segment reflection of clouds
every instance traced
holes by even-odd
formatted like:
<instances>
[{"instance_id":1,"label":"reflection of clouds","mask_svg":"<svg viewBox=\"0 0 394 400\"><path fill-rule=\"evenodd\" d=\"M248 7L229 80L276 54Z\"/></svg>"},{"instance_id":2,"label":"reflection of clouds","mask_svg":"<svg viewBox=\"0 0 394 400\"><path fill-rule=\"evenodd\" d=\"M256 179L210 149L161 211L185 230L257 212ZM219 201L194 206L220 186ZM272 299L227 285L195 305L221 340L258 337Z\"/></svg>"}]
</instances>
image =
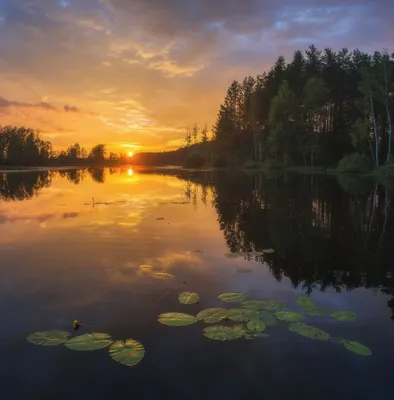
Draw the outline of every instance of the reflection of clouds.
<instances>
[{"instance_id":1,"label":"reflection of clouds","mask_svg":"<svg viewBox=\"0 0 394 400\"><path fill-rule=\"evenodd\" d=\"M34 215L32 214L19 215L17 214L9 214L4 210L0 210L0 224L8 223L12 223L20 221L36 221L40 223L46 222L47 221L56 217L56 213L43 213Z\"/></svg>"},{"instance_id":2,"label":"reflection of clouds","mask_svg":"<svg viewBox=\"0 0 394 400\"><path fill-rule=\"evenodd\" d=\"M190 251L180 253L178 252L167 252L164 256L154 259L148 264L155 265L159 268L166 269L170 269L173 267L178 267L181 265L187 264L189 266L201 265L204 263L197 254L194 254Z\"/></svg>"},{"instance_id":3,"label":"reflection of clouds","mask_svg":"<svg viewBox=\"0 0 394 400\"><path fill-rule=\"evenodd\" d=\"M66 212L62 213L60 212L44 213L30 214L19 214L14 211L7 213L7 209L3 210L0 210L0 224L8 223L12 223L22 221L27 222L36 221L41 224L58 217L64 219L75 218L77 217L82 213L73 211L74 212Z\"/></svg>"}]
</instances>

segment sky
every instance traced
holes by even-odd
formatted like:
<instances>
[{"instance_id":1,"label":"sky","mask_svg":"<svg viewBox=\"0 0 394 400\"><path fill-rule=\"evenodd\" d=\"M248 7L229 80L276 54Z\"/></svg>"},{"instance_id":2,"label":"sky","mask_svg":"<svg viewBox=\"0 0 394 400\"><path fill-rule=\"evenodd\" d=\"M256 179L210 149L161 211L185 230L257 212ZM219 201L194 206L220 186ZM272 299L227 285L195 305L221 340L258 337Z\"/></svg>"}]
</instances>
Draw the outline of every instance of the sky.
<instances>
[{"instance_id":1,"label":"sky","mask_svg":"<svg viewBox=\"0 0 394 400\"><path fill-rule=\"evenodd\" d=\"M304 50L312 43L319 48L331 47L334 51L344 47L366 51L389 49L394 41L394 1L388 0L115 0L0 0L0 125L21 125L40 130L43 139L51 141L58 151L76 142L88 148L98 143L105 143L109 151L121 152L158 151L174 149L183 144L186 127L194 123L211 128L228 87L234 79L241 80L247 75L256 75L268 69L280 55L290 58L295 50Z\"/></svg>"}]
</instances>

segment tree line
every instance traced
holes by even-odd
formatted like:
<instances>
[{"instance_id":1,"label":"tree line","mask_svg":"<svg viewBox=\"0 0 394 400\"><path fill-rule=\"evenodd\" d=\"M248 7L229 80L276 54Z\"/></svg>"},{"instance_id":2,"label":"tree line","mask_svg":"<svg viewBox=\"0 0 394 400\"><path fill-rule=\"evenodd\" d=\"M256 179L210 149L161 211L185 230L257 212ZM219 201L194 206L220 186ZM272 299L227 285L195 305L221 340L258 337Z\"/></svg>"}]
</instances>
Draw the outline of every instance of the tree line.
<instances>
[{"instance_id":1,"label":"tree line","mask_svg":"<svg viewBox=\"0 0 394 400\"><path fill-rule=\"evenodd\" d=\"M261 162L281 166L297 165L330 167L338 165L343 169L356 166L362 168L370 166L379 167L390 162L392 154L392 115L394 103L394 54L376 51L372 54L364 53L357 49L352 52L345 48L337 52L327 48L322 51L312 45L304 53L296 50L291 61L287 63L283 57L279 57L271 69L256 77L248 76L242 82L234 81L228 89L213 129L216 152L228 163Z\"/></svg>"},{"instance_id":2,"label":"tree line","mask_svg":"<svg viewBox=\"0 0 394 400\"><path fill-rule=\"evenodd\" d=\"M79 165L124 164L128 162L127 156L123 154L118 155L112 152L107 156L106 144L98 144L92 147L89 152L78 143L70 145L67 150L55 151L50 141L46 141L41 138L38 132L30 128L11 126L0 126L0 165L24 165L28 166L43 165Z\"/></svg>"},{"instance_id":3,"label":"tree line","mask_svg":"<svg viewBox=\"0 0 394 400\"><path fill-rule=\"evenodd\" d=\"M148 158L158 164L187 164L189 159L194 158L194 164L208 164L219 167L234 166L256 167L263 164L267 167L279 167L296 166L334 168L350 172L362 172L375 168L390 170L392 155L392 126L394 103L394 55L385 51L368 54L357 49L351 52L345 48L336 52L329 48L321 50L312 45L304 52L296 50L288 63L281 55L269 70L255 77L247 76L241 82L234 80L228 89L218 112L216 121L212 129L212 138L208 138L206 128L201 131L195 123L187 129L185 139L187 151L167 152ZM202 139L196 140L200 131ZM144 152L139 159L144 162Z\"/></svg>"}]
</instances>

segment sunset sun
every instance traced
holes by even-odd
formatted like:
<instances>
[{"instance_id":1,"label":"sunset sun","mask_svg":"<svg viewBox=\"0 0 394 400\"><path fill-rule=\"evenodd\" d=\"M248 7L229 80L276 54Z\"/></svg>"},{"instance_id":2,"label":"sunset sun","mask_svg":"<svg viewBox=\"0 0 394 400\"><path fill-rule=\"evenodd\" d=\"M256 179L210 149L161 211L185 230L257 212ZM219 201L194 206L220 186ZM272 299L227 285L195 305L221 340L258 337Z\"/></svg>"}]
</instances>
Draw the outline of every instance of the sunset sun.
<instances>
[{"instance_id":1,"label":"sunset sun","mask_svg":"<svg viewBox=\"0 0 394 400\"><path fill-rule=\"evenodd\" d=\"M129 151L131 152L128 152L128 157L132 157L133 156L133 152Z\"/></svg>"}]
</instances>

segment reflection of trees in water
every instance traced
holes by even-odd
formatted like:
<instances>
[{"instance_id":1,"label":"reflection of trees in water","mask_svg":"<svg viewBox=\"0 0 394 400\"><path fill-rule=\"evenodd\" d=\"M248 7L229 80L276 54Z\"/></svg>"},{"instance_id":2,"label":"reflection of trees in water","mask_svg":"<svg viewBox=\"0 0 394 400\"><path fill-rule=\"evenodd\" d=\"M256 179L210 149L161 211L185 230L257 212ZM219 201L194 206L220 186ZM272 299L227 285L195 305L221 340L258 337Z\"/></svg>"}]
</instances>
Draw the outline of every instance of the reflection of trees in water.
<instances>
[{"instance_id":1,"label":"reflection of trees in water","mask_svg":"<svg viewBox=\"0 0 394 400\"><path fill-rule=\"evenodd\" d=\"M98 183L104 183L106 178L106 172L105 168L101 167L90 167L86 169L75 169L77 168L66 170L59 170L58 172L61 177L65 178L71 182L77 185L83 182L88 173L93 180ZM111 175L118 171L118 170L110 167L109 172Z\"/></svg>"},{"instance_id":2,"label":"reflection of trees in water","mask_svg":"<svg viewBox=\"0 0 394 400\"><path fill-rule=\"evenodd\" d=\"M100 167L92 167L88 168L88 170L89 174L90 172L91 177L95 182L100 183L104 183L106 178L106 173L104 168Z\"/></svg>"},{"instance_id":3,"label":"reflection of trees in water","mask_svg":"<svg viewBox=\"0 0 394 400\"><path fill-rule=\"evenodd\" d=\"M348 290L358 287L375 288L385 288L385 294L394 294L394 256L391 251L390 237L394 237L394 215L391 205L391 188L374 182L340 177L340 181L333 177L296 175L289 177L280 176L248 175L237 176L230 172L188 177L187 194L192 199L195 185L213 186L214 205L218 214L218 221L230 251L261 250L265 248L275 248L275 254L265 257L271 273L280 281L284 275L290 279L294 287L301 287L307 292L332 288L337 291ZM394 297L389 303L394 315Z\"/></svg>"},{"instance_id":4,"label":"reflection of trees in water","mask_svg":"<svg viewBox=\"0 0 394 400\"><path fill-rule=\"evenodd\" d=\"M93 180L98 183L105 183L105 169L101 167L93 167L88 169L73 169L53 171L48 170L42 171L16 172L0 173L0 200L7 201L23 200L31 198L39 194L40 190L51 185L53 176L59 176L77 185L83 182L87 175L89 173Z\"/></svg>"},{"instance_id":5,"label":"reflection of trees in water","mask_svg":"<svg viewBox=\"0 0 394 400\"><path fill-rule=\"evenodd\" d=\"M17 172L7 173L0 173L0 200L7 201L11 201L29 199L37 195L40 190L51 185L52 175L51 171L34 171L36 172L21 173Z\"/></svg>"},{"instance_id":6,"label":"reflection of trees in water","mask_svg":"<svg viewBox=\"0 0 394 400\"><path fill-rule=\"evenodd\" d=\"M69 170L59 170L58 172L60 176L77 185L83 182L86 177L87 172L86 169L71 169Z\"/></svg>"}]
</instances>

